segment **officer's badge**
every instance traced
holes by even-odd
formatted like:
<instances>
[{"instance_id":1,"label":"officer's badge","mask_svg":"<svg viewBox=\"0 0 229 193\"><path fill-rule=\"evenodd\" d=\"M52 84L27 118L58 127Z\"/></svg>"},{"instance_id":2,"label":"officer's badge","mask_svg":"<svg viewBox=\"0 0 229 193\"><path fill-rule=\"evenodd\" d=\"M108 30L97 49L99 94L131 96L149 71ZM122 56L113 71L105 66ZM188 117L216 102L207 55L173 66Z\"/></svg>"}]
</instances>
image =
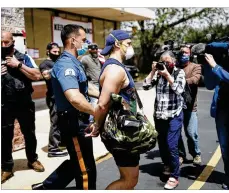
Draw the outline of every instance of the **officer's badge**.
<instances>
[{"instance_id":1,"label":"officer's badge","mask_svg":"<svg viewBox=\"0 0 229 193\"><path fill-rule=\"evenodd\" d=\"M65 70L65 74L63 75L68 76L75 76L75 71L73 69L69 68Z\"/></svg>"}]
</instances>

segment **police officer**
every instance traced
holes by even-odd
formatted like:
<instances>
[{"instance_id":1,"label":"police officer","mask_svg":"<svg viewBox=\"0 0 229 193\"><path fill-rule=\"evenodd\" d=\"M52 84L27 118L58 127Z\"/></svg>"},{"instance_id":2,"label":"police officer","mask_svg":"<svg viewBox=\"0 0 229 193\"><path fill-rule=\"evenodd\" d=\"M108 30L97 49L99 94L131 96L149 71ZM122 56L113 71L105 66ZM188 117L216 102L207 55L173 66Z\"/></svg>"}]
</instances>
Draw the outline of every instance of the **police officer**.
<instances>
[{"instance_id":1,"label":"police officer","mask_svg":"<svg viewBox=\"0 0 229 193\"><path fill-rule=\"evenodd\" d=\"M1 32L1 79L2 77L1 83L2 99L1 103L2 107L2 111L1 116L2 120L1 124L2 130L1 135L2 142L1 167L2 169L1 178L2 176L1 183L3 183L11 177L13 176L13 166L14 164L12 154L12 142L14 134L14 122L17 117L23 134L25 139L25 146L26 154L28 161L28 166L38 172L43 172L44 168L42 164L38 161L38 156L36 153L37 142L35 134L35 106L33 101L31 95L33 91L32 87L31 80L40 80L41 75L36 65L35 67L32 62L28 56L21 53L14 49L14 42L12 34L9 32Z\"/></svg>"},{"instance_id":2,"label":"police officer","mask_svg":"<svg viewBox=\"0 0 229 193\"><path fill-rule=\"evenodd\" d=\"M96 125L89 125L89 118L90 114L94 116L95 109L89 102L89 97L86 74L85 74L83 66L77 58L85 45L83 45L86 40L86 35L83 27L76 25L69 25L71 24L65 26L61 32L61 37L64 47L64 51L56 62L51 73L52 77L52 83L60 122L61 136L65 143L71 159L64 162L42 183L32 185L32 189L64 189L75 177L76 183L76 189L96 189L96 167L93 154L92 137L85 137L86 133L86 129L98 131ZM99 93L98 91L91 96L98 97ZM98 136L98 132L94 132L94 136Z\"/></svg>"},{"instance_id":3,"label":"police officer","mask_svg":"<svg viewBox=\"0 0 229 193\"><path fill-rule=\"evenodd\" d=\"M47 45L46 49L47 49L46 53L48 57L39 65L39 68L45 80L47 87L46 99L46 103L49 108L50 122L51 123L49 135L48 153L48 157L60 157L68 155L68 153L61 150L59 146L61 142L60 131L60 129L58 123L58 113L57 115L55 100L52 87L51 76L51 72L54 64L60 55L60 49L57 43L53 42L52 42Z\"/></svg>"}]
</instances>

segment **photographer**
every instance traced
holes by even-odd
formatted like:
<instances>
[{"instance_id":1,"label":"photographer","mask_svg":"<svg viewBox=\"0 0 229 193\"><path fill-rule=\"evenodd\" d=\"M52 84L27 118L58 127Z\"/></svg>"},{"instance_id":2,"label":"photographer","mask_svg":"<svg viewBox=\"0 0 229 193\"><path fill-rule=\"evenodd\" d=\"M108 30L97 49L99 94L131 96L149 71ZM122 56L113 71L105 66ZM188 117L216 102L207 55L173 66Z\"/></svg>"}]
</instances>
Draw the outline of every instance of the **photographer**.
<instances>
[{"instance_id":1,"label":"photographer","mask_svg":"<svg viewBox=\"0 0 229 193\"><path fill-rule=\"evenodd\" d=\"M208 90L216 87L216 90L213 99L213 104L216 104L215 113L215 118L217 133L221 150L223 160L224 164L224 168L226 176L223 183L222 188L228 190L229 186L229 98L228 100L229 92L229 58L228 54L229 44L227 43L218 43L214 42L207 45L206 48L206 52L210 52L215 54L214 56L218 59L217 63L211 54L205 54L205 58L209 65L212 71L205 70L205 79ZM217 85L218 81L212 81L214 76L218 77L220 83ZM208 67L206 64L206 68ZM220 64L221 66L217 65Z\"/></svg>"},{"instance_id":2,"label":"photographer","mask_svg":"<svg viewBox=\"0 0 229 193\"><path fill-rule=\"evenodd\" d=\"M198 84L201 76L201 66L198 64L192 63L190 60L191 56L191 52L190 45L183 45L180 50L180 52L178 55L178 60L177 67L178 67L184 70L186 76L186 80L191 92L191 95L192 99L190 104L186 104L187 108L185 109L184 110L184 128L185 134L187 138L188 149L193 158L193 164L196 165L200 165L201 163L201 152L199 147L198 130L197 104L197 102ZM186 161L186 154L183 140L181 135L179 142L179 147L180 165L182 164L185 159Z\"/></svg>"},{"instance_id":3,"label":"photographer","mask_svg":"<svg viewBox=\"0 0 229 193\"><path fill-rule=\"evenodd\" d=\"M179 185L178 179L180 174L179 167L179 163L178 142L181 132L183 121L183 111L184 99L182 96L185 86L185 74L183 70L175 67L176 60L174 54L170 51L166 51L161 55L159 63L154 62L152 65L152 70L145 80L143 87L148 83L152 81L152 79L156 72L158 73L156 84L156 94L155 105L154 118L156 130L159 132L158 139L159 149L162 160L164 164L164 174L170 176L164 188L167 189L174 189Z\"/></svg>"}]
</instances>

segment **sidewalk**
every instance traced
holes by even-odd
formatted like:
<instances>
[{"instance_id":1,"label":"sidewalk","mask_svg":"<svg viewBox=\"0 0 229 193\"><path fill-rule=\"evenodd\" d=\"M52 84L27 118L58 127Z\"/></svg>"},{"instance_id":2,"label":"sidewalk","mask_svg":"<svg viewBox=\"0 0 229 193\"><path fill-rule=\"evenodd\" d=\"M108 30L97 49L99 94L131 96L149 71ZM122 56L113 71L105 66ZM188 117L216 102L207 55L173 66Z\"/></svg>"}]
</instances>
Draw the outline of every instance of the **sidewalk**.
<instances>
[{"instance_id":1,"label":"sidewalk","mask_svg":"<svg viewBox=\"0 0 229 193\"><path fill-rule=\"evenodd\" d=\"M25 153L25 150L20 150L13 153L14 163L14 176L3 184L1 188L4 189L30 189L31 184L38 183L42 181L52 173L64 160L69 159L69 156L58 158L47 158L47 149L49 130L50 124L48 108L44 110L36 111L36 126L37 148L37 153L39 157L39 161L43 164L45 168L45 172L39 173L32 170L27 167L27 161ZM151 89L153 90L147 91L140 90L139 93L144 106L144 112L153 124L153 103L155 94L155 90ZM100 137L96 137L98 138L93 138L94 156L96 160L100 157L106 155L108 152L105 147L101 141ZM39 101L43 106L45 102ZM35 108L38 109L40 108Z\"/></svg>"}]
</instances>

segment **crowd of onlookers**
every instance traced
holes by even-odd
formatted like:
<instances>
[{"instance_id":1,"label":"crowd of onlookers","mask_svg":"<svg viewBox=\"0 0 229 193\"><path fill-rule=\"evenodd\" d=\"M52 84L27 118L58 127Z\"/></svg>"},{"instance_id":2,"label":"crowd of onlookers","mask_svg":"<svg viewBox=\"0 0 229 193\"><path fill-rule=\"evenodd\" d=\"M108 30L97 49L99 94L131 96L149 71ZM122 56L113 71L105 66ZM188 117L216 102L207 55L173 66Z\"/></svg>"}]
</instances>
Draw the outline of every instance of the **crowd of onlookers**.
<instances>
[{"instance_id":1,"label":"crowd of onlookers","mask_svg":"<svg viewBox=\"0 0 229 193\"><path fill-rule=\"evenodd\" d=\"M96 169L93 154L92 137L97 137L103 128L109 110L110 94L115 93L120 94L132 108L132 104L137 102L134 97L134 82L129 73L125 68L124 61L133 57L134 51L129 34L121 30L114 30L107 36L105 48L99 51L98 45L90 42L86 39L84 27L74 25L66 25L61 32L61 38L65 49L61 54L59 44L52 42L48 43L46 50L47 57L38 67L31 57L14 49L14 42L12 34L8 32L1 32L1 46L2 54L1 63L2 105L2 184L13 176L12 137L13 139L14 120L18 118L25 141L25 149L29 167L38 172L42 172L46 169L39 161L36 153L37 141L35 133L35 108L31 95L33 91L31 80L44 79L47 85L46 102L49 109L50 119L50 128L48 148L48 157L58 157L70 155L70 159L62 163L44 182L33 185L33 189L63 189L75 177L77 189L96 189ZM169 177L164 187L166 189L174 189L179 185L180 166L187 160L185 146L181 135L183 127L187 141L188 151L193 158L193 164L197 166L202 164L198 133L198 85L202 75L201 65L205 67L204 74L207 89L215 89L211 110L211 114L215 117L217 132L224 162L225 176L224 189L228 189L229 181L229 96L229 64L228 56L222 56L223 64L217 64L212 55L205 53L205 64L196 64L191 60L192 52L190 45L183 45L180 49L179 55L175 56L172 51L164 51L161 55L159 61L152 62L152 69L144 81L143 86L145 90L155 87L156 93L154 112L155 127L158 133L158 142L160 154L164 166L163 175ZM133 189L138 182L139 166L139 155L116 153L113 156L120 172L120 179L110 184L106 189ZM205 47L224 50L228 54L229 43L211 43ZM63 150L62 146L67 147L67 152ZM105 61L105 56L110 56Z\"/></svg>"}]
</instances>

